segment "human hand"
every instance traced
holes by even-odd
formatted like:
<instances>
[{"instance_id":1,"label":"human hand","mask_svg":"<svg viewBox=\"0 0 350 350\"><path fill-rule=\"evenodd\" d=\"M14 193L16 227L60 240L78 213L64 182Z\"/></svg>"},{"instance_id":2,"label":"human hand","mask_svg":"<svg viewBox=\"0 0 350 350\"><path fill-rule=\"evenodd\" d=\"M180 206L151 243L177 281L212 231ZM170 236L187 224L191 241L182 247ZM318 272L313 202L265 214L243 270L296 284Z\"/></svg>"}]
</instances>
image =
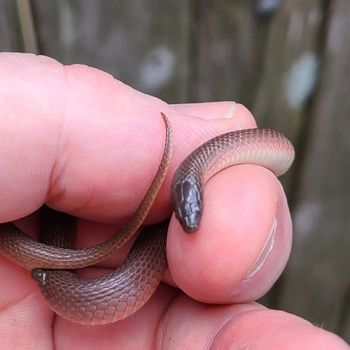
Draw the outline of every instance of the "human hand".
<instances>
[{"instance_id":1,"label":"human hand","mask_svg":"<svg viewBox=\"0 0 350 350\"><path fill-rule=\"evenodd\" d=\"M35 236L36 229L36 211L44 202L56 209L80 217L77 246L91 246L111 235L133 213L155 174L164 147L164 127L160 114L161 110L170 117L174 131L175 149L170 171L147 221L151 224L162 220L171 214L169 187L173 173L183 158L197 146L214 136L235 129L256 126L253 117L243 106L229 102L170 106L159 100L136 91L100 71L83 66L65 67L49 58L20 54L2 54L0 58L2 117L0 121L1 198L0 221L5 222L25 218L17 221L18 226ZM228 169L214 177L205 187L205 211L199 232L193 235L185 235L176 220L171 221L168 234L167 253L170 272L166 278L167 284L163 284L149 302L138 312L125 320L104 326L81 326L57 317L46 304L29 272L0 255L1 294L0 299L0 337L3 348L22 349L120 348L125 349L232 349L246 347L253 349L347 349L347 345L337 337L295 316L279 311L269 310L253 302L269 289L284 267L290 251L292 229L287 203L279 182L271 172L261 167L246 165ZM127 246L118 256L108 260L103 268L111 268L126 255Z\"/></svg>"}]
</instances>

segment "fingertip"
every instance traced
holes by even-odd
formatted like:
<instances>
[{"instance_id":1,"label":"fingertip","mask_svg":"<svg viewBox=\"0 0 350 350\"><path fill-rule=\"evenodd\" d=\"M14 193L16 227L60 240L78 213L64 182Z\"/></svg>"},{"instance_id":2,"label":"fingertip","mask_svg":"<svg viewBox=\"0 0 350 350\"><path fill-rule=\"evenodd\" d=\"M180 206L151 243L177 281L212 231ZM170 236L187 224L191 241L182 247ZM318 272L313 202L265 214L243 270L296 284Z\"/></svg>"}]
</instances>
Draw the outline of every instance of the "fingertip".
<instances>
[{"instance_id":1,"label":"fingertip","mask_svg":"<svg viewBox=\"0 0 350 350\"><path fill-rule=\"evenodd\" d=\"M268 170L249 165L227 169L208 182L205 189L205 205L200 229L192 235L185 235L175 217L171 223L168 236L168 260L172 275L177 285L197 300L209 302L234 302L238 296L236 288L251 270L265 246L270 234L272 223L275 222L279 192L275 176ZM257 286L250 295L252 301L259 289ZM276 264L280 273L280 264L284 264L285 258ZM283 249L289 251L289 245L285 242ZM267 274L275 274L275 270L271 271ZM239 297L245 294L242 290Z\"/></svg>"}]
</instances>

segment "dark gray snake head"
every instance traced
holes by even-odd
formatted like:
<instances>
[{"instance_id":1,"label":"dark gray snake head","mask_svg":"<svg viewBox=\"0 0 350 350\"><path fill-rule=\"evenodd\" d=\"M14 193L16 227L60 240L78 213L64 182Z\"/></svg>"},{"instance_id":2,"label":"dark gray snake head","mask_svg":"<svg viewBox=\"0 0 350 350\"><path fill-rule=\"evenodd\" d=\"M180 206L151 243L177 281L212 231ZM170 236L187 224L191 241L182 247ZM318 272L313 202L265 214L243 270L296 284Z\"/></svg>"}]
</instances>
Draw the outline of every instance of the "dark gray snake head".
<instances>
[{"instance_id":1,"label":"dark gray snake head","mask_svg":"<svg viewBox=\"0 0 350 350\"><path fill-rule=\"evenodd\" d=\"M176 217L179 221L183 228L186 233L192 233L198 230L202 214L202 195L201 190L197 182L188 181L187 179L183 181L179 181L173 188L172 197Z\"/></svg>"}]
</instances>

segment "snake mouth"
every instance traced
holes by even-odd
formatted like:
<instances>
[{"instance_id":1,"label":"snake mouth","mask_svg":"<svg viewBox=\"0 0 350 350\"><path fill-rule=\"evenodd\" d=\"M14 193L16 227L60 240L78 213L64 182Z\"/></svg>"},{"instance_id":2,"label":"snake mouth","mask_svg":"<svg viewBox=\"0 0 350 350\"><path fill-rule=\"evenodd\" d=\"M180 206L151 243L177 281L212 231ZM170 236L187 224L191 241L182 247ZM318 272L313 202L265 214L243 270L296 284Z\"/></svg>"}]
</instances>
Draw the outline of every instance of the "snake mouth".
<instances>
[{"instance_id":1,"label":"snake mouth","mask_svg":"<svg viewBox=\"0 0 350 350\"><path fill-rule=\"evenodd\" d=\"M196 212L182 218L181 223L183 228L186 233L190 234L195 232L198 230L201 217L200 213L198 212Z\"/></svg>"},{"instance_id":2,"label":"snake mouth","mask_svg":"<svg viewBox=\"0 0 350 350\"><path fill-rule=\"evenodd\" d=\"M187 225L185 231L186 233L191 234L197 231L198 229L198 227L194 225Z\"/></svg>"}]
</instances>

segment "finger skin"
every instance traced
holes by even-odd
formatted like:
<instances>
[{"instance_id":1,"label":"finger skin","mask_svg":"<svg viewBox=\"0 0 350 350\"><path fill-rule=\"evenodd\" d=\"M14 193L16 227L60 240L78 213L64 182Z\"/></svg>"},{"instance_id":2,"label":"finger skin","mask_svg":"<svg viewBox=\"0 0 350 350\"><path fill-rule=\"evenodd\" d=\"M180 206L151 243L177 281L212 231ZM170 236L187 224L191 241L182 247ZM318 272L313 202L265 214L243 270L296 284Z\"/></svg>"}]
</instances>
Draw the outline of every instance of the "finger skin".
<instances>
[{"instance_id":1,"label":"finger skin","mask_svg":"<svg viewBox=\"0 0 350 350\"><path fill-rule=\"evenodd\" d=\"M216 306L197 303L184 296L173 301L167 312L162 319L160 326L160 331L156 349L189 349L193 350L218 349L249 349L253 350L274 349L297 349L304 350L321 349L344 350L349 348L340 338L315 326L308 322L296 316L281 311L269 310L257 304L241 304L229 306Z\"/></svg>"}]
</instances>

